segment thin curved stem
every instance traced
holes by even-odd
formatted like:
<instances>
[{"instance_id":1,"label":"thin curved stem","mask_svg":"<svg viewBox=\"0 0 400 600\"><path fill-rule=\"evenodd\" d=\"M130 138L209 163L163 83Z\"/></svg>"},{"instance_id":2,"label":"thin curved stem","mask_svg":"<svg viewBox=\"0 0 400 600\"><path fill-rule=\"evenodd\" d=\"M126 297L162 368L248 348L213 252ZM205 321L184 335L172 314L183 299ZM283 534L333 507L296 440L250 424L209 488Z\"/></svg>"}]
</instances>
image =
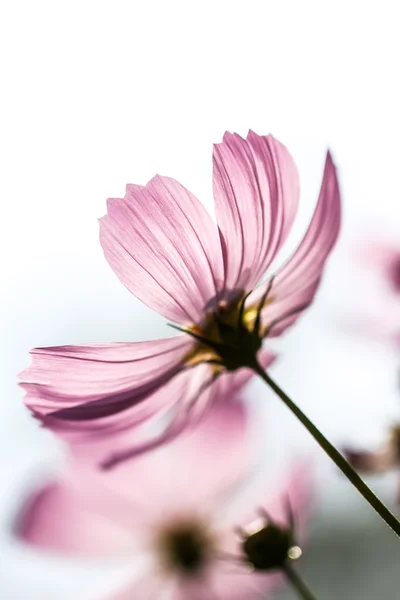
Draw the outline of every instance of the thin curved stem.
<instances>
[{"instance_id":1,"label":"thin curved stem","mask_svg":"<svg viewBox=\"0 0 400 600\"><path fill-rule=\"evenodd\" d=\"M336 465L370 505L392 529L400 538L400 522L368 486L343 456L327 439L302 411L271 378L257 361L253 366L253 370L266 382L307 429L321 447Z\"/></svg>"},{"instance_id":2,"label":"thin curved stem","mask_svg":"<svg viewBox=\"0 0 400 600\"><path fill-rule=\"evenodd\" d=\"M298 594L298 596L304 600L316 600L316 597L314 595L305 584L296 571L295 571L290 564L286 564L283 569L286 576Z\"/></svg>"}]
</instances>

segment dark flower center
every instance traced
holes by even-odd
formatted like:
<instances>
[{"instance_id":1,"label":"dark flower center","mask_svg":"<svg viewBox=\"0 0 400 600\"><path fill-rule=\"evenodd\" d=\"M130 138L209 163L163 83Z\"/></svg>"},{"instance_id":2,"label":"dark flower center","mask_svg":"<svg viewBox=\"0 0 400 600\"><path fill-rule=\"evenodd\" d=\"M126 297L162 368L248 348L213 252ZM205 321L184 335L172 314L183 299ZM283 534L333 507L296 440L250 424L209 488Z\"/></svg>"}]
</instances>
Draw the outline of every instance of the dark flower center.
<instances>
[{"instance_id":1,"label":"dark flower center","mask_svg":"<svg viewBox=\"0 0 400 600\"><path fill-rule=\"evenodd\" d=\"M400 254L399 256L395 258L391 264L390 269L390 276L391 282L395 292L400 293Z\"/></svg>"},{"instance_id":2,"label":"dark flower center","mask_svg":"<svg viewBox=\"0 0 400 600\"><path fill-rule=\"evenodd\" d=\"M207 312L201 324L193 324L186 327L170 324L173 327L193 337L198 342L183 359L188 366L195 366L202 363L210 364L214 373L217 374L224 370L233 371L242 367L255 368L257 364L256 356L263 343L263 339L271 333L278 323L305 310L309 304L300 305L270 321L267 326L263 321L262 316L263 308L275 301L272 294L273 278L271 278L262 295L257 302L247 306L246 301L251 292L247 294L242 290L238 290L234 296L228 301L219 301L215 311Z\"/></svg>"},{"instance_id":3,"label":"dark flower center","mask_svg":"<svg viewBox=\"0 0 400 600\"><path fill-rule=\"evenodd\" d=\"M292 533L286 529L278 527L274 524L268 524L263 528L244 539L242 547L248 561L255 569L265 571L284 568L285 562L291 557L291 550L297 548L294 543Z\"/></svg>"},{"instance_id":4,"label":"dark flower center","mask_svg":"<svg viewBox=\"0 0 400 600\"><path fill-rule=\"evenodd\" d=\"M204 362L211 363L215 372L219 372L222 368L233 371L240 367L252 365L257 352L261 346L263 335L261 319L261 310L274 299L270 296L265 295L257 306L244 307L246 298L244 291L239 291L235 298L228 303L223 301L219 302L217 311L207 313L201 325L193 325L184 330L190 335L197 339L198 343L185 359L187 364L193 366Z\"/></svg>"},{"instance_id":5,"label":"dark flower center","mask_svg":"<svg viewBox=\"0 0 400 600\"><path fill-rule=\"evenodd\" d=\"M185 523L177 523L164 531L160 539L160 545L163 556L167 566L188 575L195 574L202 570L208 559L212 542L208 532L198 523L189 522Z\"/></svg>"}]
</instances>

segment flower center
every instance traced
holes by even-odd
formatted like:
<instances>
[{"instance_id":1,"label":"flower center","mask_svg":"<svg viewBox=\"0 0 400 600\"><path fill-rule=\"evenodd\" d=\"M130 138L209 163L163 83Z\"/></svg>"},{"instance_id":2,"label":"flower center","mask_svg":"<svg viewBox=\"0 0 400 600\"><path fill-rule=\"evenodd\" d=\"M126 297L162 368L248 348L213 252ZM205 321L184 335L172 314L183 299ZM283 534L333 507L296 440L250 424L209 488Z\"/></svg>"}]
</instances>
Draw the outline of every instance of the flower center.
<instances>
[{"instance_id":1,"label":"flower center","mask_svg":"<svg viewBox=\"0 0 400 600\"><path fill-rule=\"evenodd\" d=\"M196 522L189 521L187 522L175 523L163 531L159 539L159 547L165 566L169 569L173 569L187 575L191 575L196 574L203 569L209 558L213 543L210 533L204 525Z\"/></svg>"},{"instance_id":2,"label":"flower center","mask_svg":"<svg viewBox=\"0 0 400 600\"><path fill-rule=\"evenodd\" d=\"M268 304L272 302L272 298L264 296L258 306L252 305L246 308L245 304L246 296L244 291L240 291L231 302L219 301L217 311L207 313L201 324L189 326L185 331L199 341L186 357L185 361L188 366L194 366L205 362L211 364L216 374L224 368L232 371L244 366L251 366L261 345L264 334L261 321L261 310Z\"/></svg>"},{"instance_id":3,"label":"flower center","mask_svg":"<svg viewBox=\"0 0 400 600\"><path fill-rule=\"evenodd\" d=\"M242 545L243 549L248 561L255 569L265 571L273 570L283 568L288 559L297 559L301 554L301 550L295 545L292 532L286 529L271 523L267 525L245 538Z\"/></svg>"},{"instance_id":4,"label":"flower center","mask_svg":"<svg viewBox=\"0 0 400 600\"><path fill-rule=\"evenodd\" d=\"M400 293L400 256L397 256L393 261L390 267L390 276L392 285L396 293Z\"/></svg>"}]
</instances>

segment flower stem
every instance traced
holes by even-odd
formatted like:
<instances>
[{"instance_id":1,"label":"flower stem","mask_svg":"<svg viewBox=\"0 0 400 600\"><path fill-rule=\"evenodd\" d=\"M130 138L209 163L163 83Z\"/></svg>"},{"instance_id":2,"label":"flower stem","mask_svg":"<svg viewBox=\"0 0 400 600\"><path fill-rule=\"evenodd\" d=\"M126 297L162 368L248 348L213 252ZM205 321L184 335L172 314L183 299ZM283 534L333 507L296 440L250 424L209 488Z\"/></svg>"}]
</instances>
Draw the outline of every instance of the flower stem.
<instances>
[{"instance_id":1,"label":"flower stem","mask_svg":"<svg viewBox=\"0 0 400 600\"><path fill-rule=\"evenodd\" d=\"M253 369L275 392L302 423L326 453L336 465L370 505L392 529L400 538L400 522L366 484L363 480L342 455L327 439L299 408L271 378L257 361Z\"/></svg>"},{"instance_id":2,"label":"flower stem","mask_svg":"<svg viewBox=\"0 0 400 600\"><path fill-rule=\"evenodd\" d=\"M298 596L304 600L316 600L316 598L308 588L302 580L296 571L287 563L283 569L286 576L298 594Z\"/></svg>"}]
</instances>

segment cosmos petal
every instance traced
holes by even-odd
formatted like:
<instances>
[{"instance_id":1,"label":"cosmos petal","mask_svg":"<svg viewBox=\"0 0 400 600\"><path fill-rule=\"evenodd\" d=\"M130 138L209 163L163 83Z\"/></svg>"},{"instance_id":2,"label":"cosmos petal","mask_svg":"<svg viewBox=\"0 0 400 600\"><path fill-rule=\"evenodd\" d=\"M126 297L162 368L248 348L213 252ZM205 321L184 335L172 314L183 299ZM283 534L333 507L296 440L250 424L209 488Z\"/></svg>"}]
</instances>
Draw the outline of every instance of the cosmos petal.
<instances>
[{"instance_id":1,"label":"cosmos petal","mask_svg":"<svg viewBox=\"0 0 400 600\"><path fill-rule=\"evenodd\" d=\"M96 344L87 345L38 348L31 351L32 365L21 373L22 386L27 393L26 404L40 418L49 415L57 418L75 421L100 418L125 409L135 404L136 399L150 395L152 391L168 380L179 368L183 356L190 346L190 340L181 336L148 342ZM107 414L106 408L111 409Z\"/></svg>"},{"instance_id":2,"label":"cosmos petal","mask_svg":"<svg viewBox=\"0 0 400 600\"><path fill-rule=\"evenodd\" d=\"M326 259L333 247L339 234L341 219L341 211L340 194L336 169L329 151L326 158L322 183L316 208L313 217L306 233L301 243L293 255L279 271L274 284L284 291L291 290L305 278L307 284L312 281L319 279Z\"/></svg>"},{"instance_id":3,"label":"cosmos petal","mask_svg":"<svg viewBox=\"0 0 400 600\"><path fill-rule=\"evenodd\" d=\"M223 279L223 265L217 227L199 200L178 182L171 178L156 176L145 187L128 185L124 199L108 199L108 214L100 220L100 240L107 260L123 284L136 296L150 307L174 322L183 323L197 323L203 318L205 306L215 297Z\"/></svg>"},{"instance_id":4,"label":"cosmos petal","mask_svg":"<svg viewBox=\"0 0 400 600\"><path fill-rule=\"evenodd\" d=\"M244 403L240 399L237 386L225 384L217 386L217 382L223 380L223 376L203 392L204 398L192 398L193 404L200 412L198 421L174 441L151 452L146 453L106 474L85 465L79 450L74 446L73 460L68 471L60 481L44 486L32 495L17 520L16 533L25 540L36 545L70 552L91 553L105 552L108 546L101 541L109 536L116 542L108 549L118 552L133 548L133 542L126 532L154 527L158 520L164 522L168 514L182 513L187 509L195 510L215 495L215 488L227 487L242 477L248 466L247 414ZM199 368L198 382L202 381L205 377L203 364L203 373ZM186 378L194 391L192 378ZM227 379L233 382L233 377L228 374ZM193 471L197 473L196 479L192 478Z\"/></svg>"},{"instance_id":5,"label":"cosmos petal","mask_svg":"<svg viewBox=\"0 0 400 600\"><path fill-rule=\"evenodd\" d=\"M214 472L218 472L214 462L221 459L227 479L229 472L229 465L232 464L235 473L239 473L239 454L234 461L229 461L227 457L235 455L235 448L247 465L247 458L241 448L246 444L238 444L239 430L244 435L247 420L243 403L238 400L244 387L253 375L251 369L243 368L231 373L221 374L214 382L214 376L208 365L203 364L190 371L182 373L174 378L176 383L180 377L179 393L169 392L174 382L169 383L163 391L166 396L172 395L176 400L171 402L172 417L169 424L159 434L147 433L142 436L136 431L134 444L128 431L124 438L119 435L118 448L111 442L103 445L111 450L102 463L102 468L110 469L134 457L137 466L139 456L150 450L153 461L163 461L162 447L159 451L153 451L168 442L169 448L168 462L176 447L180 453L190 454L192 448L197 447L191 463L195 466L202 462L204 466L203 488L206 472L212 477ZM274 361L275 355L262 349L258 356L260 364L266 368ZM155 463L154 468L161 472L168 472L170 467L160 468ZM171 444L179 435L179 443ZM204 447L198 450L199 439ZM187 450L185 450L185 439L187 439ZM224 448L229 442L232 447ZM214 449L210 456L210 447ZM186 487L186 478L182 484ZM215 448L211 440L216 442ZM219 425L220 431L216 431Z\"/></svg>"},{"instance_id":6,"label":"cosmos petal","mask_svg":"<svg viewBox=\"0 0 400 600\"><path fill-rule=\"evenodd\" d=\"M14 527L14 532L21 540L38 547L63 553L96 556L109 556L115 554L125 555L132 553L134 546L132 536L121 518L122 513L127 511L129 507L118 502L120 519L116 519L116 498L112 499L108 506L109 510L107 516L107 504L102 496L102 512L97 510L98 502L94 502L94 494L99 492L99 486L93 487L89 486L91 474L85 473L85 477L79 477L79 469L73 478L66 477L63 481L48 484L33 493L20 514ZM75 480L79 480L79 490L76 485Z\"/></svg>"},{"instance_id":7,"label":"cosmos petal","mask_svg":"<svg viewBox=\"0 0 400 600\"><path fill-rule=\"evenodd\" d=\"M297 169L292 158L285 147L271 136L259 136L250 131L246 140L235 134L226 133L222 143L214 145L213 162L213 184L217 218L220 231L225 267L225 284L228 289L252 289L260 279L286 239L297 211L299 188Z\"/></svg>"},{"instance_id":8,"label":"cosmos petal","mask_svg":"<svg viewBox=\"0 0 400 600\"><path fill-rule=\"evenodd\" d=\"M232 560L231 562L223 562L209 574L204 585L204 594L199 599L215 598L217 600L247 600L251 599L258 600L271 597L266 595L275 591L280 581L282 580L282 576L275 574L268 574L253 572L250 573L246 567ZM181 595L180 600L184 600L190 596Z\"/></svg>"},{"instance_id":9,"label":"cosmos petal","mask_svg":"<svg viewBox=\"0 0 400 600\"><path fill-rule=\"evenodd\" d=\"M141 403L120 413L93 421L70 421L48 417L43 418L44 423L61 438L67 441L73 454L82 462L93 464L104 469L108 469L130 458L136 457L169 441L175 437L184 429L184 425L189 423L189 417L184 411L179 410L185 403L188 398L188 390L191 390L192 397L197 399L200 392L193 387L198 384L200 388L203 382L193 378L189 371L183 370L157 389ZM176 418L176 424L174 418L170 426L165 424L170 422L174 414Z\"/></svg>"},{"instance_id":10,"label":"cosmos petal","mask_svg":"<svg viewBox=\"0 0 400 600\"><path fill-rule=\"evenodd\" d=\"M329 151L326 160L322 184L316 208L313 217L300 245L289 260L278 271L274 277L271 292L272 302L267 305L263 312L263 320L267 328L274 321L279 320L268 335L277 336L297 319L304 309L311 303L318 288L326 261L337 239L340 230L341 212L340 194L336 170ZM257 303L268 283L258 288L249 299L249 303Z\"/></svg>"},{"instance_id":11,"label":"cosmos petal","mask_svg":"<svg viewBox=\"0 0 400 600\"><path fill-rule=\"evenodd\" d=\"M107 596L107 600L176 600L178 596L178 582L175 576L168 574L162 574L155 568L147 572L140 577L131 582L121 590L110 596Z\"/></svg>"},{"instance_id":12,"label":"cosmos petal","mask_svg":"<svg viewBox=\"0 0 400 600\"><path fill-rule=\"evenodd\" d=\"M107 442L107 446L112 449L100 465L104 470L112 469L127 461L154 450L174 440L186 429L194 426L202 417L211 404L212 400L211 389L212 382L214 377L208 365L204 364L198 366L191 370L181 372L166 386L159 392L164 401L164 405L170 408L169 422L160 433L149 432L147 429L135 432L135 439L133 443L130 435L124 436L128 441L125 448L117 448ZM166 400L171 397L171 402ZM123 441L120 436L119 442Z\"/></svg>"}]
</instances>

